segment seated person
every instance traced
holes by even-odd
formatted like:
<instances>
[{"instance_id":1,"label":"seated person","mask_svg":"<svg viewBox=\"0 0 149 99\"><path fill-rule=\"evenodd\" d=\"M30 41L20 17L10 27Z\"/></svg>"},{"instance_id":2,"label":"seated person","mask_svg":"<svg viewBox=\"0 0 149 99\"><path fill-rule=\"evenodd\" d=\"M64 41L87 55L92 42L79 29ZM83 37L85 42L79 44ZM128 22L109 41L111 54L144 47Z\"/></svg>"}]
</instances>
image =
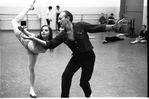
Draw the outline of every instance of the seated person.
<instances>
[{"instance_id":1,"label":"seated person","mask_svg":"<svg viewBox=\"0 0 149 99\"><path fill-rule=\"evenodd\" d=\"M103 12L102 14L101 12L101 17L99 19L100 24L105 24L106 23L106 19Z\"/></svg>"},{"instance_id":2,"label":"seated person","mask_svg":"<svg viewBox=\"0 0 149 99\"><path fill-rule=\"evenodd\" d=\"M108 18L108 24L115 24L115 20L114 15L112 12Z\"/></svg>"},{"instance_id":3,"label":"seated person","mask_svg":"<svg viewBox=\"0 0 149 99\"><path fill-rule=\"evenodd\" d=\"M113 42L117 41L124 40L124 38L119 37L125 35L123 34L118 34L115 36L109 37L105 37L105 39L101 42L106 43Z\"/></svg>"},{"instance_id":4,"label":"seated person","mask_svg":"<svg viewBox=\"0 0 149 99\"><path fill-rule=\"evenodd\" d=\"M147 41L147 34L146 25L142 25L142 28L139 35L135 40L135 41L130 42L131 44L140 43L138 42L142 43L146 43Z\"/></svg>"}]
</instances>

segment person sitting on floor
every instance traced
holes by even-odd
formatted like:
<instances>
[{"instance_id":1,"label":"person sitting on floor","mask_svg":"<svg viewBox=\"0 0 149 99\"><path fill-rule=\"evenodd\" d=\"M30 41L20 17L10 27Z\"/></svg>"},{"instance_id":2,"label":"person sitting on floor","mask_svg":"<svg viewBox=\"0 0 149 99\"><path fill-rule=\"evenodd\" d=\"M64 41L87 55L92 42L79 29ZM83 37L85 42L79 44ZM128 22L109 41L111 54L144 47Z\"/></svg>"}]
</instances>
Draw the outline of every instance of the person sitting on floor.
<instances>
[{"instance_id":1,"label":"person sitting on floor","mask_svg":"<svg viewBox=\"0 0 149 99\"><path fill-rule=\"evenodd\" d=\"M142 28L139 35L135 40L135 41L130 42L131 44L140 43L138 42L142 43L146 43L147 41L147 34L146 25L142 25Z\"/></svg>"},{"instance_id":2,"label":"person sitting on floor","mask_svg":"<svg viewBox=\"0 0 149 99\"><path fill-rule=\"evenodd\" d=\"M99 23L102 24L106 24L106 20L107 21L104 15L104 13L101 13L101 17L99 19Z\"/></svg>"},{"instance_id":3,"label":"person sitting on floor","mask_svg":"<svg viewBox=\"0 0 149 99\"><path fill-rule=\"evenodd\" d=\"M112 12L108 18L108 24L115 24L115 20L114 15Z\"/></svg>"}]
</instances>

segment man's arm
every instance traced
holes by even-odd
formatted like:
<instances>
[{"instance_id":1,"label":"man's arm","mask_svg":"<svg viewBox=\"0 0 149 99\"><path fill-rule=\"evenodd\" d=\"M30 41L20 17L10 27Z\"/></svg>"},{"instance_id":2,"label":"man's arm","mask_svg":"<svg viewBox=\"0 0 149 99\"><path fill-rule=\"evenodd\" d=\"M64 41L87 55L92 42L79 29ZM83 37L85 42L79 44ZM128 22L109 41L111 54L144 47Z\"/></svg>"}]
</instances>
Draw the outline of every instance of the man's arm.
<instances>
[{"instance_id":1,"label":"man's arm","mask_svg":"<svg viewBox=\"0 0 149 99\"><path fill-rule=\"evenodd\" d=\"M56 36L56 37L49 41L45 41L38 38L34 36L32 36L26 37L28 36L24 37L24 38L33 40L38 43L40 44L47 49L52 49L56 47L62 43L63 41L63 37L61 35L65 34L64 33L62 34L61 32L60 34Z\"/></svg>"},{"instance_id":2,"label":"man's arm","mask_svg":"<svg viewBox=\"0 0 149 99\"><path fill-rule=\"evenodd\" d=\"M120 19L122 20L118 20L115 24L111 25L106 25L106 30L114 30L119 28L124 25L127 25L128 23L128 21L124 19Z\"/></svg>"},{"instance_id":3,"label":"man's arm","mask_svg":"<svg viewBox=\"0 0 149 99\"><path fill-rule=\"evenodd\" d=\"M102 32L109 30L114 30L119 28L124 25L126 25L127 21L128 20L122 19L120 20L119 20L114 24L110 25L100 24L92 24L85 22L80 22L82 23L84 28L86 32L92 33L96 33L97 31L97 33Z\"/></svg>"},{"instance_id":4,"label":"man's arm","mask_svg":"<svg viewBox=\"0 0 149 99\"><path fill-rule=\"evenodd\" d=\"M115 24L113 25L106 25L105 31L106 30L114 30L116 28Z\"/></svg>"}]
</instances>

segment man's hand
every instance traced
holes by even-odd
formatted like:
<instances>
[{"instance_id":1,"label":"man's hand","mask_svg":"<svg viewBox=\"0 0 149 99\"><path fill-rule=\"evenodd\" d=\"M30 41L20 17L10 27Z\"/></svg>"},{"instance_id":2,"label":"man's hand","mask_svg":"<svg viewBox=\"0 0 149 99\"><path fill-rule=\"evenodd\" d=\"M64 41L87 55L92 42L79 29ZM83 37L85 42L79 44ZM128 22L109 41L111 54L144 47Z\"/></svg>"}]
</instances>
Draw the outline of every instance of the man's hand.
<instances>
[{"instance_id":1,"label":"man's hand","mask_svg":"<svg viewBox=\"0 0 149 99\"><path fill-rule=\"evenodd\" d=\"M117 21L114 27L117 28L119 28L125 25L128 25L128 20L127 20L123 18L123 19Z\"/></svg>"}]
</instances>

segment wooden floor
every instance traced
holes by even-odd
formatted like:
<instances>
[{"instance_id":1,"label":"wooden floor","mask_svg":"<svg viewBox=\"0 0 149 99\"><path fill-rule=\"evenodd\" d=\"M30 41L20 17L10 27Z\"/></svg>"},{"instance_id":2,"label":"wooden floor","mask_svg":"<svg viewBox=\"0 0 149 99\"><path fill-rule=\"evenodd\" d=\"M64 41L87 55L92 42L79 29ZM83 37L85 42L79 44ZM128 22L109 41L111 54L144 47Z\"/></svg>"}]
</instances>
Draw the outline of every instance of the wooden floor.
<instances>
[{"instance_id":1,"label":"wooden floor","mask_svg":"<svg viewBox=\"0 0 149 99\"><path fill-rule=\"evenodd\" d=\"M136 38L124 37L125 40L104 44L101 41L107 36L112 36L115 34L112 32L106 32L108 33L103 33L89 34L90 36L94 36L94 39L90 39L94 47L94 50L96 55L96 59L94 71L92 77L90 81L93 92L93 97L147 97L147 44L130 44L130 42ZM15 37L13 31L0 31L0 90L0 98L28 98L29 88L29 78L28 61L28 57L27 53L25 49ZM66 65L70 58L72 53L68 47L64 44L62 44L53 50L53 54L48 50L47 52L38 56L38 58L35 69L36 76L35 87L35 91L39 98L50 97L48 98L55 97L60 98L61 92L61 76L64 70ZM70 93L70 97L84 97L84 93L79 85L79 82L81 70L79 70L74 76L72 82ZM32 31L37 34L37 31Z\"/></svg>"}]
</instances>

